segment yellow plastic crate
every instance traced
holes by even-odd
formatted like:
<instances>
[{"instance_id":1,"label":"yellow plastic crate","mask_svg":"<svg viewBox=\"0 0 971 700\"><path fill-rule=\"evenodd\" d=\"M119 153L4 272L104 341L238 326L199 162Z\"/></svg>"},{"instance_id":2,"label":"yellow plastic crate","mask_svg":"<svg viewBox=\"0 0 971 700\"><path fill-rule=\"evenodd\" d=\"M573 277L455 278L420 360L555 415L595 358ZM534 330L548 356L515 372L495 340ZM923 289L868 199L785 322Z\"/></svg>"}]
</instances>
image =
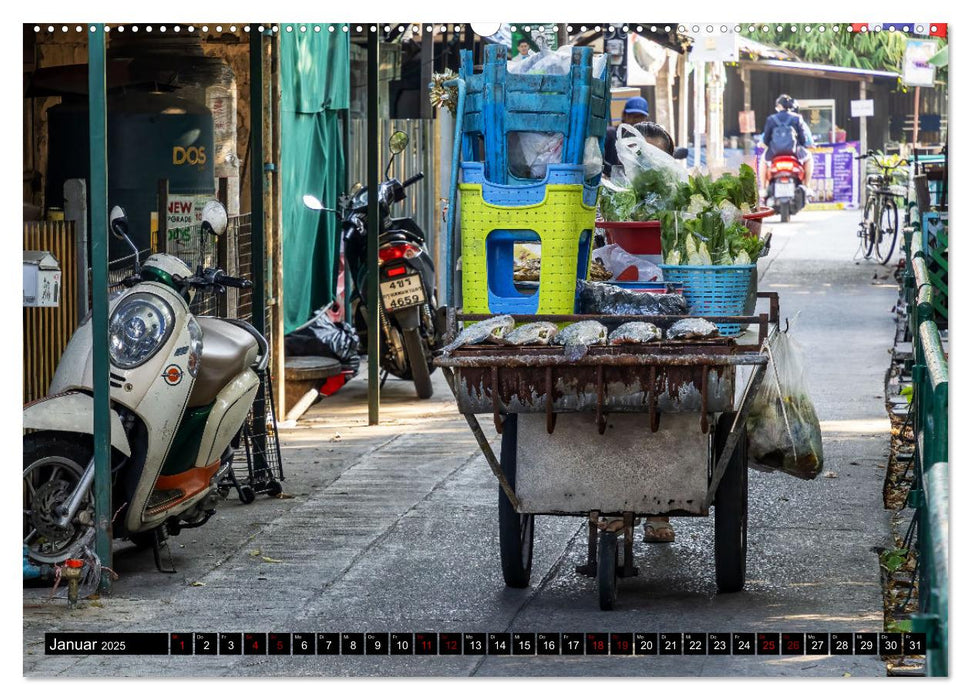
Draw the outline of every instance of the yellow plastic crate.
<instances>
[{"instance_id":1,"label":"yellow plastic crate","mask_svg":"<svg viewBox=\"0 0 971 700\"><path fill-rule=\"evenodd\" d=\"M466 313L574 314L577 280L587 277L590 263L596 207L584 204L584 187L580 185L547 185L544 199L540 203L518 206L505 206L490 203L483 198L482 184L460 184L463 307ZM515 243L537 239L541 246L540 284L536 295L527 295L517 291L513 283L513 248Z\"/></svg>"}]
</instances>

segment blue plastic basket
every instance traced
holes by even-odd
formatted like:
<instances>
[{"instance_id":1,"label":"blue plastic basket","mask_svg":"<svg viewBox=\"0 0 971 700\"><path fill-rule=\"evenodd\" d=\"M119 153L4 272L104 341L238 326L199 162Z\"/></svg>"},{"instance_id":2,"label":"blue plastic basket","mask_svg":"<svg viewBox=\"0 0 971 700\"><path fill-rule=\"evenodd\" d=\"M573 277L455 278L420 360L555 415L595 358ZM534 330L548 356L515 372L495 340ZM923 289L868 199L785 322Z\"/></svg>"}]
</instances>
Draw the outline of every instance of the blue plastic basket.
<instances>
[{"instance_id":1,"label":"blue plastic basket","mask_svg":"<svg viewBox=\"0 0 971 700\"><path fill-rule=\"evenodd\" d=\"M688 304L690 313L702 316L744 316L746 299L755 264L715 266L661 265L665 281L682 284L684 296ZM742 331L741 324L717 323L719 333L724 336L739 336Z\"/></svg>"},{"instance_id":2,"label":"blue plastic basket","mask_svg":"<svg viewBox=\"0 0 971 700\"><path fill-rule=\"evenodd\" d=\"M546 177L540 180L526 184L501 184L488 181L485 176L485 168L483 163L473 162L463 162L461 166L462 170L462 181L466 184L483 184L482 196L486 203L501 206L522 206L542 204L547 198L547 185L583 185L583 203L589 207L595 207L597 203L598 187L589 185L584 182L584 165L552 164L548 166Z\"/></svg>"}]
</instances>

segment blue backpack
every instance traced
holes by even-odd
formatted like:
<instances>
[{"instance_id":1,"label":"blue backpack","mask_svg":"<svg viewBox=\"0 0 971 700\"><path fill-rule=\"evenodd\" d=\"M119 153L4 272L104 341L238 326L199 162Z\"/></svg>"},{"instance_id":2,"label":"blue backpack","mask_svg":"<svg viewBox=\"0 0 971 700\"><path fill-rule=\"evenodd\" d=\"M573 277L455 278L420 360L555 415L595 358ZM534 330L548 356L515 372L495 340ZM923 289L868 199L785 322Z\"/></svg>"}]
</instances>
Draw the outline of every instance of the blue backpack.
<instances>
[{"instance_id":1,"label":"blue backpack","mask_svg":"<svg viewBox=\"0 0 971 700\"><path fill-rule=\"evenodd\" d=\"M773 127L768 144L768 150L775 154L794 154L798 141L797 135L794 127L790 124L780 124Z\"/></svg>"}]
</instances>

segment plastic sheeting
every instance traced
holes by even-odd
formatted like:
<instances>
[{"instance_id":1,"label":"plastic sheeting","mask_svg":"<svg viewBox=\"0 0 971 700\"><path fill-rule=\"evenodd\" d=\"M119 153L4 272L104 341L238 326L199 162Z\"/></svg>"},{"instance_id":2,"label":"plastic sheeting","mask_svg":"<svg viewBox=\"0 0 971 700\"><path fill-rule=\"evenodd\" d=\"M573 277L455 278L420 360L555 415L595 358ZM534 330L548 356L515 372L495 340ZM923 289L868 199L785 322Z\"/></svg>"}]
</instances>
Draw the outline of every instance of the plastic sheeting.
<instances>
[{"instance_id":1,"label":"plastic sheeting","mask_svg":"<svg viewBox=\"0 0 971 700\"><path fill-rule=\"evenodd\" d=\"M340 222L337 214L307 210L302 201L304 194L315 194L326 206L336 208L339 196L345 191L345 163L338 110L349 108L350 65L349 33L280 33L281 118L281 162L283 243L284 332L289 333L307 321L317 310L335 299L340 247Z\"/></svg>"}]
</instances>

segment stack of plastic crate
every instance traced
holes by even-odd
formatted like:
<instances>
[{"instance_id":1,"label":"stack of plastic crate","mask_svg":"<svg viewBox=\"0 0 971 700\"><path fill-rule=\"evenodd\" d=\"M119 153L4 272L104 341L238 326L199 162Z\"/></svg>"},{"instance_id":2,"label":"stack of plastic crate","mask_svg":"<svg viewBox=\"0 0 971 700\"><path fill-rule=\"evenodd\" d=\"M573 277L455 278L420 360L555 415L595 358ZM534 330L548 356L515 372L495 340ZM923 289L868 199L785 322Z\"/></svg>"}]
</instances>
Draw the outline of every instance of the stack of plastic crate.
<instances>
[{"instance_id":1,"label":"stack of plastic crate","mask_svg":"<svg viewBox=\"0 0 971 700\"><path fill-rule=\"evenodd\" d=\"M466 107L462 116L462 180L460 191L463 308L468 313L569 314L575 312L576 280L586 277L590 262L599 174L584 178L584 157L591 137L602 151L609 116L608 89L604 76L593 77L593 50L586 47L572 49L570 73L564 75L508 73L505 47L499 45L486 46L483 72L474 74L470 51L463 52L461 74L467 85ZM509 144L526 133L562 139L560 163L546 165L543 178L531 179L509 170ZM515 245L526 243L540 244L540 284L533 294L519 290L513 278Z\"/></svg>"}]
</instances>

